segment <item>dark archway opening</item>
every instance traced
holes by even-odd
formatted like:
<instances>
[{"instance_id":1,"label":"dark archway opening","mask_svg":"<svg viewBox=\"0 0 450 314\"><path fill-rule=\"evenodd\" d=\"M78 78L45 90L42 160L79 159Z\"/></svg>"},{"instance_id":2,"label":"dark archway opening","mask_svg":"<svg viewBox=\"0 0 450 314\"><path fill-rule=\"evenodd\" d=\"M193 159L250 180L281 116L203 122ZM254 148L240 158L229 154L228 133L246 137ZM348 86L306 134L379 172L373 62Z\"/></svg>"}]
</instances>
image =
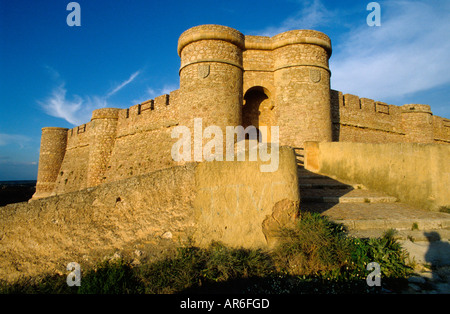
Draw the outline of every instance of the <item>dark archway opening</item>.
<instances>
[{"instance_id":1,"label":"dark archway opening","mask_svg":"<svg viewBox=\"0 0 450 314\"><path fill-rule=\"evenodd\" d=\"M260 86L256 86L251 88L245 93L244 98L244 105L242 111L242 117L243 127L246 128L251 125L257 129L257 137L258 141L266 141L266 138L270 143L270 128L273 124L274 119L272 110L273 108L272 102L269 96L269 92L264 88ZM266 126L264 132L261 128L261 126ZM268 134L263 134L266 132Z\"/></svg>"}]
</instances>

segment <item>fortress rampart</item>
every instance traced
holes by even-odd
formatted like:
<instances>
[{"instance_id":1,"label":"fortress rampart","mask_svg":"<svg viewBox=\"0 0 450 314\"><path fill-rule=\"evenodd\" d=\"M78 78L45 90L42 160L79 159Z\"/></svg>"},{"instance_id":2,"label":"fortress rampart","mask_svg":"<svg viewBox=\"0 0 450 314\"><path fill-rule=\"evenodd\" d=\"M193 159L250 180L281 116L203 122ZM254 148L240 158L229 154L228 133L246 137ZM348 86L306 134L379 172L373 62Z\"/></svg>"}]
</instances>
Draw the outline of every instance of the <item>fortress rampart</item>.
<instances>
[{"instance_id":1,"label":"fortress rampart","mask_svg":"<svg viewBox=\"0 0 450 314\"><path fill-rule=\"evenodd\" d=\"M333 141L372 143L399 143L403 142L418 143L439 143L441 144L450 143L450 120L432 114L430 106L421 104L408 104L401 106L390 105L385 103L366 98L331 90L331 107L333 130Z\"/></svg>"},{"instance_id":2,"label":"fortress rampart","mask_svg":"<svg viewBox=\"0 0 450 314\"><path fill-rule=\"evenodd\" d=\"M178 44L180 85L179 89L124 109L102 108L94 111L89 122L71 129L50 127L42 129L41 146L36 192L31 202L6 205L0 213L0 280L14 281L24 275L32 276L65 271L68 262L80 261L84 267L106 253L133 248L139 243L178 245L190 241L200 246L206 246L212 241L220 241L230 246L253 248L270 247L276 243L280 229L297 221L302 193L296 148L304 148L305 169L312 170L394 194L402 201L416 203L432 211L448 205L447 185L449 178L446 166L450 140L450 120L433 115L430 106L421 104L392 105L331 89L329 61L332 51L330 38L320 32L308 30L289 31L272 37L246 36L231 28L218 25L203 25L192 28L181 34ZM263 132L271 126L279 127L279 146L266 145L278 152L277 169L272 172L262 172L260 166L269 164L264 157L250 162L248 157L257 149L246 151L244 162L238 159L207 162L174 161L171 150L179 138L172 138L172 132L176 126L188 126L193 141L194 133L213 125L224 131L229 126L253 126ZM271 127L259 140L271 142ZM194 121L201 117L201 130L194 128Z\"/></svg>"},{"instance_id":3,"label":"fortress rampart","mask_svg":"<svg viewBox=\"0 0 450 314\"><path fill-rule=\"evenodd\" d=\"M163 95L126 109L106 108L95 110L90 122L68 130L61 128L43 128L42 133L37 188L34 199L83 189L183 164L172 160L171 149L177 139L171 138L172 129L180 124L193 130L193 118L202 118L202 128L212 125L219 126L223 131L226 126L279 126L280 145L302 148L306 141L330 142L399 143L404 142L450 144L450 120L433 115L429 106L418 104L397 106L332 90L330 86L331 71L328 62L332 52L331 41L325 34L311 30L293 30L272 37L256 36L246 36L233 28L217 25L201 25L185 31L179 38L177 50L181 60L180 69L180 88L167 95ZM271 139L271 132L263 136Z\"/></svg>"},{"instance_id":4,"label":"fortress rampart","mask_svg":"<svg viewBox=\"0 0 450 314\"><path fill-rule=\"evenodd\" d=\"M357 182L372 190L380 191L397 198L401 202L410 204L426 210L438 212L442 208L448 207L450 203L450 195L447 190L450 183L450 164L447 159L450 154L450 145L406 143L382 143L306 142L305 147L305 168L314 172L331 176L345 182Z\"/></svg>"},{"instance_id":5,"label":"fortress rampart","mask_svg":"<svg viewBox=\"0 0 450 314\"><path fill-rule=\"evenodd\" d=\"M78 191L41 199L28 203L9 204L0 211L0 280L13 282L22 276L39 276L65 271L68 262L77 261L84 270L110 252L127 250L139 243L154 245L176 246L188 243L207 247L211 241L220 241L229 246L249 248L260 248L273 245L278 235L277 230L294 222L297 217L300 200L295 153L290 147L280 147L279 166L275 172L260 172L260 166L266 161L247 162L233 161L193 162L152 172ZM169 238L163 239L166 233L170 234ZM155 254L162 251L160 246Z\"/></svg>"}]
</instances>

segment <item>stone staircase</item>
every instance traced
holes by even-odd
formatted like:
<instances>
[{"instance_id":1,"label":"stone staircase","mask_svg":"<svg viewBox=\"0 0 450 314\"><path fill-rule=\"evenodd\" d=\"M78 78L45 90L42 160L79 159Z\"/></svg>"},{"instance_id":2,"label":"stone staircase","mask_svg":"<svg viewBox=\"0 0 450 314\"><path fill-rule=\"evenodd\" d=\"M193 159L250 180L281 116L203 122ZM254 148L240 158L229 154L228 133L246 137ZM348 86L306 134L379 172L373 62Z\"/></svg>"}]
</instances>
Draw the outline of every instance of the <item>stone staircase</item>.
<instances>
[{"instance_id":1,"label":"stone staircase","mask_svg":"<svg viewBox=\"0 0 450 314\"><path fill-rule=\"evenodd\" d=\"M298 174L301 202L300 207L301 211L317 212L328 217L333 221L344 224L347 228L349 236L361 238L375 238L380 237L389 229L396 229L395 237L403 248L408 252L410 260L415 262L415 275L408 279L410 283L404 293L450 293L450 214L439 212L429 212L398 201L395 197L370 190L359 184L347 184L326 176L314 173L305 169L303 161L303 150L299 148L295 149L298 168Z\"/></svg>"},{"instance_id":2,"label":"stone staircase","mask_svg":"<svg viewBox=\"0 0 450 314\"><path fill-rule=\"evenodd\" d=\"M438 212L429 212L398 201L395 197L367 189L362 184L347 184L326 176L320 175L307 170L303 166L303 149L294 147L298 165L298 173L301 201L301 211L317 212L327 216L333 221L344 224L352 236L365 237L380 237L387 229L393 229L397 231L396 237L400 239L413 239L417 241L429 241L434 238L442 240L448 240L450 235L450 214Z\"/></svg>"}]
</instances>

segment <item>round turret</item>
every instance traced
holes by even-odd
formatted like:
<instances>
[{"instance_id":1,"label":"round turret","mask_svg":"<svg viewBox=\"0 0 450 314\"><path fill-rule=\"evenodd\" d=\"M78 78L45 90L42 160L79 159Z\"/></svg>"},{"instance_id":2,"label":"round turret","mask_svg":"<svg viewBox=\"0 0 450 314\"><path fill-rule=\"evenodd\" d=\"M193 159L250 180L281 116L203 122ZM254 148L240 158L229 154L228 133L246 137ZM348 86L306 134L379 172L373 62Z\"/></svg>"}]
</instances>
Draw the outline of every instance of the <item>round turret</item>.
<instances>
[{"instance_id":1,"label":"round turret","mask_svg":"<svg viewBox=\"0 0 450 314\"><path fill-rule=\"evenodd\" d=\"M229 27L217 25L201 25L187 30L180 37L178 43L178 52L181 58L180 77L180 87L184 102L181 115L185 117L202 118L204 127L211 125L217 125L225 130L225 126L241 125L242 87L243 70L242 63L242 50L244 46L244 35L238 31Z\"/></svg>"},{"instance_id":2,"label":"round turret","mask_svg":"<svg viewBox=\"0 0 450 314\"><path fill-rule=\"evenodd\" d=\"M107 168L115 142L117 127L117 123L120 109L114 108L101 108L93 111L91 122L91 134L89 146L89 159L87 173L87 187L95 186L104 182L105 180L104 176L106 172Z\"/></svg>"},{"instance_id":3,"label":"round turret","mask_svg":"<svg viewBox=\"0 0 450 314\"><path fill-rule=\"evenodd\" d=\"M402 122L403 130L405 133L405 139L407 142L420 143L433 143L432 111L429 105L419 104L407 104L402 106Z\"/></svg>"},{"instance_id":4,"label":"round turret","mask_svg":"<svg viewBox=\"0 0 450 314\"><path fill-rule=\"evenodd\" d=\"M48 127L44 127L42 131L40 149L40 153L37 178L36 191L32 198L32 199L36 199L49 196L52 194L64 157L66 149L68 128Z\"/></svg>"},{"instance_id":5,"label":"round turret","mask_svg":"<svg viewBox=\"0 0 450 314\"><path fill-rule=\"evenodd\" d=\"M179 113L182 121L186 121L186 125L190 130L194 130L194 119L202 123L201 130L197 125L194 132L202 132L207 126L218 126L225 135L227 126L236 126L242 124L243 78L242 53L245 42L244 35L232 28L219 25L200 25L187 30L180 37L178 43L178 52L181 58L180 77L180 89L182 97L182 103ZM207 139L203 139L203 147ZM226 149L224 142L224 150Z\"/></svg>"},{"instance_id":6,"label":"round turret","mask_svg":"<svg viewBox=\"0 0 450 314\"><path fill-rule=\"evenodd\" d=\"M328 66L328 61L331 54L331 41L326 35L320 32L311 30L292 30L272 37L272 46L274 53L274 83L276 91L277 120L280 127L280 140L281 144L301 147L305 141L332 141L330 103L330 77L331 73Z\"/></svg>"}]
</instances>

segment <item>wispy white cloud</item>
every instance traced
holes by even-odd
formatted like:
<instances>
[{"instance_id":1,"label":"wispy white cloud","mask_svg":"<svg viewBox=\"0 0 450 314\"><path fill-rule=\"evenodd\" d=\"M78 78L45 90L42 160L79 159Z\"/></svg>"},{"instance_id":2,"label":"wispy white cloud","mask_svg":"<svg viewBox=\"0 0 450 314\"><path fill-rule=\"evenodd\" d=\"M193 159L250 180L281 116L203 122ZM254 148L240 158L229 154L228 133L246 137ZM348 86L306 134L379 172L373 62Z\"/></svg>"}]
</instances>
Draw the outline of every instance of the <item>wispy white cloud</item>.
<instances>
[{"instance_id":1,"label":"wispy white cloud","mask_svg":"<svg viewBox=\"0 0 450 314\"><path fill-rule=\"evenodd\" d=\"M10 134L0 133L0 146L4 146L13 144L18 146L22 148L29 142L32 140L28 137L23 135L17 134Z\"/></svg>"},{"instance_id":2,"label":"wispy white cloud","mask_svg":"<svg viewBox=\"0 0 450 314\"><path fill-rule=\"evenodd\" d=\"M58 71L57 71L52 67L48 65L44 65L44 67L53 80L58 80L60 79L60 75Z\"/></svg>"},{"instance_id":3,"label":"wispy white cloud","mask_svg":"<svg viewBox=\"0 0 450 314\"><path fill-rule=\"evenodd\" d=\"M79 125L87 122L90 118L93 110L106 107L108 106L108 98L109 98L117 93L126 86L135 80L135 79L142 71L136 71L126 80L113 87L112 90L105 95L102 96L92 95L81 96L77 95L73 95L71 100L67 98L67 90L65 86L65 82L63 82L53 89L49 97L42 101L37 101L48 115L59 118L61 118L74 125ZM60 77L59 73L52 68L48 67L55 79Z\"/></svg>"},{"instance_id":4,"label":"wispy white cloud","mask_svg":"<svg viewBox=\"0 0 450 314\"><path fill-rule=\"evenodd\" d=\"M376 99L380 97L400 97L450 83L450 65L448 52L450 48L448 37L450 33L450 2L446 0L430 0L428 1L391 1L382 3L381 27L370 27L366 25L362 25L350 33L346 41L334 48L335 53L331 60L332 80L332 88Z\"/></svg>"},{"instance_id":5,"label":"wispy white cloud","mask_svg":"<svg viewBox=\"0 0 450 314\"><path fill-rule=\"evenodd\" d=\"M19 165L25 166L38 165L38 162L36 161L18 161L4 158L0 158L0 164L7 165L21 166Z\"/></svg>"},{"instance_id":6,"label":"wispy white cloud","mask_svg":"<svg viewBox=\"0 0 450 314\"><path fill-rule=\"evenodd\" d=\"M123 88L134 80L140 73L140 71L136 71L128 79L121 83L117 86L110 92L106 95L106 99L107 98L115 94Z\"/></svg>"},{"instance_id":7,"label":"wispy white cloud","mask_svg":"<svg viewBox=\"0 0 450 314\"><path fill-rule=\"evenodd\" d=\"M82 108L83 101L81 97L75 95L75 100L71 101L66 99L66 91L64 83L54 89L49 97L44 101L37 101L48 115L59 118L62 118L70 123L74 125L80 124L80 119L85 118L79 113Z\"/></svg>"},{"instance_id":8,"label":"wispy white cloud","mask_svg":"<svg viewBox=\"0 0 450 314\"><path fill-rule=\"evenodd\" d=\"M160 90L153 89L155 88L148 87L146 91L148 93L143 97L148 97L153 98L158 96L161 95L159 91Z\"/></svg>"},{"instance_id":9,"label":"wispy white cloud","mask_svg":"<svg viewBox=\"0 0 450 314\"><path fill-rule=\"evenodd\" d=\"M161 95L168 94L173 91L179 88L178 85L174 84L166 84L161 88L157 89L151 88L147 88L147 97L149 97L153 98Z\"/></svg>"},{"instance_id":10,"label":"wispy white cloud","mask_svg":"<svg viewBox=\"0 0 450 314\"><path fill-rule=\"evenodd\" d=\"M296 12L292 12L278 25L254 32L260 35L272 36L288 30L309 28L314 29L322 28L333 29L339 28L338 38L332 38L333 54L330 60L330 66L332 74L331 81L332 88L348 93L379 100L388 99L402 101L413 94L429 90L450 83L450 64L449 60L450 42L450 0L403 0L381 1L381 27L369 27L366 23L366 18L369 13L364 5L338 9L326 7L321 0L304 1Z\"/></svg>"},{"instance_id":11,"label":"wispy white cloud","mask_svg":"<svg viewBox=\"0 0 450 314\"><path fill-rule=\"evenodd\" d=\"M130 105L134 105L150 99L154 99L156 97L166 94L171 94L169 93L176 90L179 88L179 84L167 83L169 84L164 84L162 88L157 88L147 87L144 93L137 98L133 99L130 104Z\"/></svg>"},{"instance_id":12,"label":"wispy white cloud","mask_svg":"<svg viewBox=\"0 0 450 314\"><path fill-rule=\"evenodd\" d=\"M298 11L294 12L277 26L270 26L264 29L254 32L258 35L271 37L277 34L287 31L297 29L313 29L316 27L326 25L333 21L333 18L337 13L327 9L320 0L310 0L308 1L303 1L299 3L301 7Z\"/></svg>"}]
</instances>

